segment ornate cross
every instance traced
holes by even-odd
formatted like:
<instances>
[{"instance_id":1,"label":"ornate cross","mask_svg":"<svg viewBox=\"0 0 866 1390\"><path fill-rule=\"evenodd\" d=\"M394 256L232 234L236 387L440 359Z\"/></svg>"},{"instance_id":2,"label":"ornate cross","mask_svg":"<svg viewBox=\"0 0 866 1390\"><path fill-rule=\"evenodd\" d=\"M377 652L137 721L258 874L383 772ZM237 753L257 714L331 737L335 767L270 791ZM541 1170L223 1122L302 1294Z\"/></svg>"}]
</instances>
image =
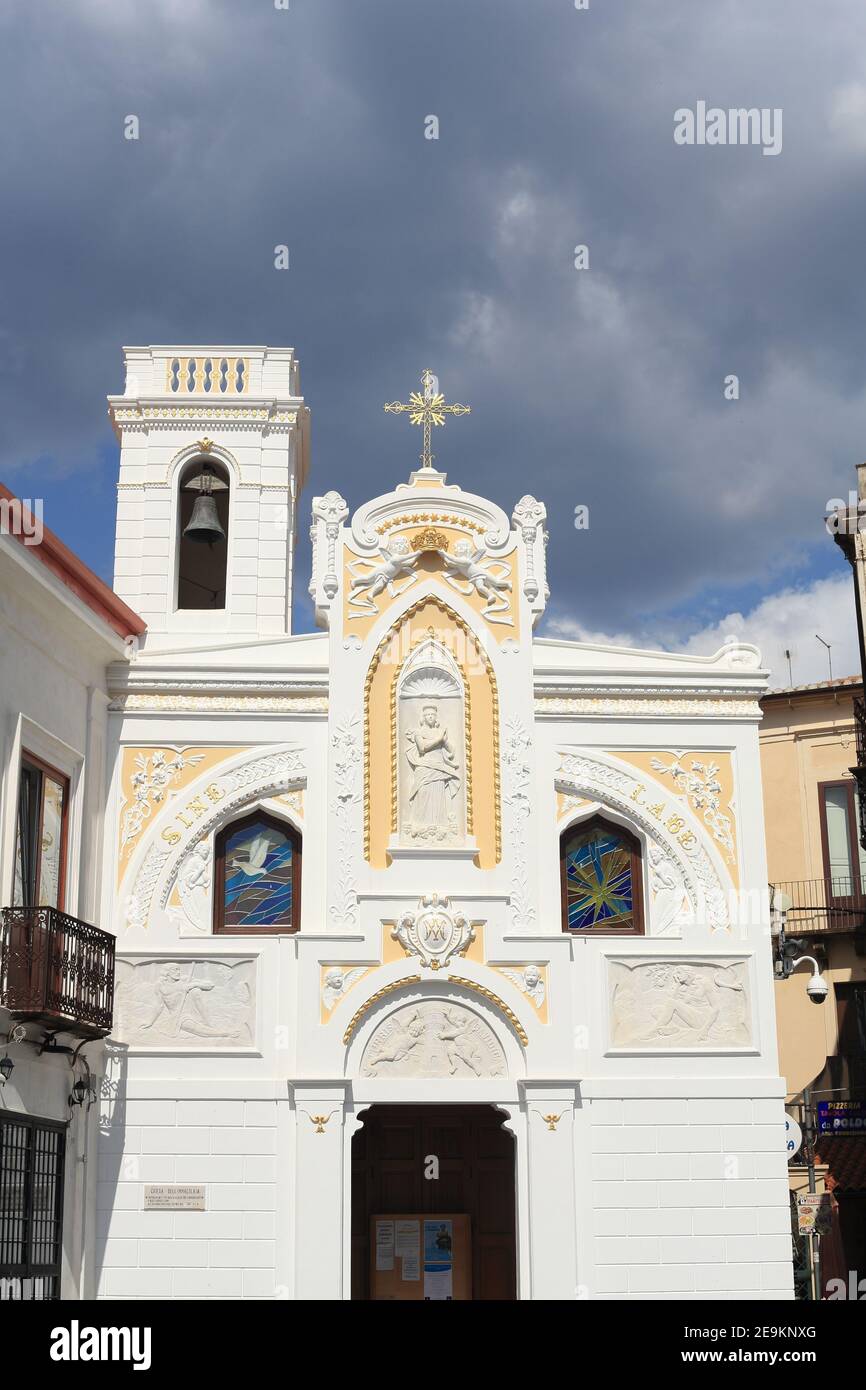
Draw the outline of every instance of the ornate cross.
<instances>
[{"instance_id":1,"label":"ornate cross","mask_svg":"<svg viewBox=\"0 0 866 1390\"><path fill-rule=\"evenodd\" d=\"M427 368L421 375L423 392L411 391L409 403L391 402L384 405L385 412L395 414L410 413L410 424L423 426L423 449L420 459L423 469L432 469L434 456L431 452L431 427L444 425L446 414L458 416L470 413L471 407L460 404L446 405L444 395L438 391L438 384L432 372Z\"/></svg>"}]
</instances>

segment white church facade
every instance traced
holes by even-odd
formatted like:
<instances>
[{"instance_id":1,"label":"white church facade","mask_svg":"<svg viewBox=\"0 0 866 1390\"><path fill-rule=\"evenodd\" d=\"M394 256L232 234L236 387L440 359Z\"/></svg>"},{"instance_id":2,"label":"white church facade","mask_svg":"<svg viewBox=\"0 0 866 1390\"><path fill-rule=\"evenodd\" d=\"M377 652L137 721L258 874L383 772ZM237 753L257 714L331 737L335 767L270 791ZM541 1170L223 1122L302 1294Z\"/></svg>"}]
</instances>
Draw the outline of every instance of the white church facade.
<instances>
[{"instance_id":1,"label":"white church facade","mask_svg":"<svg viewBox=\"0 0 866 1390\"><path fill-rule=\"evenodd\" d=\"M433 467L428 436L449 410L429 373L407 404L387 407L423 427L424 455L408 479L372 501L313 488L311 596L319 632L291 633L294 543L310 461L308 415L293 349L177 347L127 348L125 390L108 401L120 448L115 593L146 629L105 663L105 801L95 924L117 939L112 1033L93 1049L100 1094L90 1116L95 1165L81 1221L85 1296L124 1298L780 1299L793 1296L782 1080L778 1077L757 727L765 678L756 649L732 641L708 658L587 645L535 636L547 600L545 506L531 496L486 501ZM8 865L14 842L15 744L6 765L3 856Z\"/></svg>"}]
</instances>

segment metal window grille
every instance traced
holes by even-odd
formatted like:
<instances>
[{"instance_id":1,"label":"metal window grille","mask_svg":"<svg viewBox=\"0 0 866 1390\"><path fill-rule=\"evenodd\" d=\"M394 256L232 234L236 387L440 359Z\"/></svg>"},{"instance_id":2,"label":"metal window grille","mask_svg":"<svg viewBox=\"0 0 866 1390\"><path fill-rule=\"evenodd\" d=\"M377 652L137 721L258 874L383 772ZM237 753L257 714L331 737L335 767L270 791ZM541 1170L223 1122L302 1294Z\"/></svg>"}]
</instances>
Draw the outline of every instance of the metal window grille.
<instances>
[{"instance_id":1,"label":"metal window grille","mask_svg":"<svg viewBox=\"0 0 866 1390\"><path fill-rule=\"evenodd\" d=\"M65 1128L60 1124L18 1115L0 1113L0 1301L50 1301L59 1299L62 1237Z\"/></svg>"}]
</instances>

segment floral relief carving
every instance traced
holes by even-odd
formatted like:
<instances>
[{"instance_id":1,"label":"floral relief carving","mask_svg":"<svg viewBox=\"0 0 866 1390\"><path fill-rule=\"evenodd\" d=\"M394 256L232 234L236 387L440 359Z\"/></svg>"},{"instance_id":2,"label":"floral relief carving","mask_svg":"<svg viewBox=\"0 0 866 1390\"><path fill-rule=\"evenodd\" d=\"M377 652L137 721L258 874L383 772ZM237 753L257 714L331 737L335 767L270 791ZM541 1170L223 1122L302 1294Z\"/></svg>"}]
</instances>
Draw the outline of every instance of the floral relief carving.
<instances>
[{"instance_id":1,"label":"floral relief carving","mask_svg":"<svg viewBox=\"0 0 866 1390\"><path fill-rule=\"evenodd\" d=\"M337 874L334 899L330 906L330 914L333 925L339 927L353 927L357 925L358 917L354 843L356 838L353 827L354 812L361 799L358 787L361 759L358 732L360 721L359 716L352 716L338 724L331 738L331 745L334 757L334 775L336 787L337 858Z\"/></svg>"},{"instance_id":2,"label":"floral relief carving","mask_svg":"<svg viewBox=\"0 0 866 1390\"><path fill-rule=\"evenodd\" d=\"M513 927L531 926L535 920L535 908L530 902L527 863L527 825L531 812L531 759L532 741L523 721L513 716L507 722L503 759L505 766L505 802L511 812L511 889L509 905Z\"/></svg>"},{"instance_id":3,"label":"floral relief carving","mask_svg":"<svg viewBox=\"0 0 866 1390\"><path fill-rule=\"evenodd\" d=\"M721 797L722 787L718 778L719 766L714 762L706 763L692 758L688 770L678 758L668 765L656 757L651 760L652 768L664 776L669 775L695 811L701 813L705 824L711 829L714 837L726 850L729 862L733 862L734 844L731 819L721 809Z\"/></svg>"},{"instance_id":4,"label":"floral relief carving","mask_svg":"<svg viewBox=\"0 0 866 1390\"><path fill-rule=\"evenodd\" d=\"M181 752L173 750L174 756L164 750L156 750L150 755L139 753L135 760L136 770L132 778L133 801L125 809L122 822L120 851L125 849L129 842L138 836L146 820L152 815L154 806L163 802L172 783L177 782L182 772L188 767L195 767L204 759L204 754L195 754L185 758Z\"/></svg>"}]
</instances>

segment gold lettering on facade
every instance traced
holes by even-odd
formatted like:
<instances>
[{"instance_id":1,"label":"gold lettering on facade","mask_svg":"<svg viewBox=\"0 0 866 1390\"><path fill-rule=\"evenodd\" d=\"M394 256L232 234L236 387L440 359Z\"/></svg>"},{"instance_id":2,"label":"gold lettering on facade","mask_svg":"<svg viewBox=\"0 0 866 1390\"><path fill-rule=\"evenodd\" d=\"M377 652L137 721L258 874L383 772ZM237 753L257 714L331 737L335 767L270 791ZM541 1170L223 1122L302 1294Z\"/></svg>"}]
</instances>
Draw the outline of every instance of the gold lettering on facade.
<instances>
[{"instance_id":1,"label":"gold lettering on facade","mask_svg":"<svg viewBox=\"0 0 866 1390\"><path fill-rule=\"evenodd\" d=\"M214 781L199 795L193 798L184 806L183 810L176 813L176 821L186 829L191 829L196 820L207 813L209 808L204 799L212 803L216 803L222 800L226 792ZM176 845L183 837L173 824L161 832L162 838L170 845ZM194 819L186 819L190 815Z\"/></svg>"},{"instance_id":2,"label":"gold lettering on facade","mask_svg":"<svg viewBox=\"0 0 866 1390\"><path fill-rule=\"evenodd\" d=\"M678 837L679 844L685 849L690 849L697 844L697 838L691 830L683 830L687 823L679 814L672 813L665 824L665 828L672 834ZM631 800L645 809L650 814L658 820L662 822L668 810L663 803L656 803L648 806L643 800L643 794L646 789L646 785L641 783L636 785L631 795Z\"/></svg>"}]
</instances>

